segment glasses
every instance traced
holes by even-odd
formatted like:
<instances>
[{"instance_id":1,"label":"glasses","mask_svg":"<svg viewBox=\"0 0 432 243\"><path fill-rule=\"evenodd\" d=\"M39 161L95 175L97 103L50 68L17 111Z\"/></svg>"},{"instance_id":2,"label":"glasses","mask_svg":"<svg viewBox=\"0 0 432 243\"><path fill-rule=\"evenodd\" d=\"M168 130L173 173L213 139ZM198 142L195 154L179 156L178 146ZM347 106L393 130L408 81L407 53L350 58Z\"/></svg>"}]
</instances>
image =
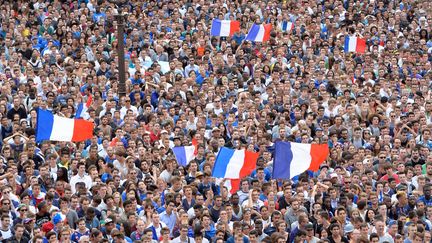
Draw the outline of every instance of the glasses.
<instances>
[{"instance_id":1,"label":"glasses","mask_svg":"<svg viewBox=\"0 0 432 243\"><path fill-rule=\"evenodd\" d=\"M10 203L3 203L3 205L10 205Z\"/></svg>"},{"instance_id":2,"label":"glasses","mask_svg":"<svg viewBox=\"0 0 432 243\"><path fill-rule=\"evenodd\" d=\"M29 210L25 209L22 209L18 211L22 212L27 212Z\"/></svg>"},{"instance_id":3,"label":"glasses","mask_svg":"<svg viewBox=\"0 0 432 243\"><path fill-rule=\"evenodd\" d=\"M11 193L11 191L4 191L3 194L7 194Z\"/></svg>"},{"instance_id":4,"label":"glasses","mask_svg":"<svg viewBox=\"0 0 432 243\"><path fill-rule=\"evenodd\" d=\"M129 100L125 100L125 102L130 103L128 102L132 102Z\"/></svg>"}]
</instances>

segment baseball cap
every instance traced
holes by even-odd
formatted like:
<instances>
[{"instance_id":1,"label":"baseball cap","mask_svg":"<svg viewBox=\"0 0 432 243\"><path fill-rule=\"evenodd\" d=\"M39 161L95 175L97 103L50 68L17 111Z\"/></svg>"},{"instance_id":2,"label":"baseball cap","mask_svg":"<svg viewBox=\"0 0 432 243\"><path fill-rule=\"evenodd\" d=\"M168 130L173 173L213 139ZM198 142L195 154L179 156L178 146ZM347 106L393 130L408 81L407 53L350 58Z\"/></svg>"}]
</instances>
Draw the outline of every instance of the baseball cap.
<instances>
[{"instance_id":1,"label":"baseball cap","mask_svg":"<svg viewBox=\"0 0 432 243\"><path fill-rule=\"evenodd\" d=\"M345 224L344 231L346 233L350 233L354 231L354 226L351 224L347 224L346 226Z\"/></svg>"},{"instance_id":2,"label":"baseball cap","mask_svg":"<svg viewBox=\"0 0 432 243\"><path fill-rule=\"evenodd\" d=\"M104 222L104 225L108 224L113 222L114 221L110 218L106 218Z\"/></svg>"},{"instance_id":3,"label":"baseball cap","mask_svg":"<svg viewBox=\"0 0 432 243\"><path fill-rule=\"evenodd\" d=\"M25 204L19 204L17 208L18 211L20 208L27 207L27 205Z\"/></svg>"},{"instance_id":4,"label":"baseball cap","mask_svg":"<svg viewBox=\"0 0 432 243\"><path fill-rule=\"evenodd\" d=\"M390 220L389 222L389 226L396 225L397 225L397 221L395 220Z\"/></svg>"},{"instance_id":5,"label":"baseball cap","mask_svg":"<svg viewBox=\"0 0 432 243\"><path fill-rule=\"evenodd\" d=\"M42 231L46 233L47 233L54 229L54 224L52 222L48 222L42 225Z\"/></svg>"},{"instance_id":6,"label":"baseball cap","mask_svg":"<svg viewBox=\"0 0 432 243\"><path fill-rule=\"evenodd\" d=\"M31 218L25 218L23 221L24 224L27 224L33 221L33 219Z\"/></svg>"},{"instance_id":7,"label":"baseball cap","mask_svg":"<svg viewBox=\"0 0 432 243\"><path fill-rule=\"evenodd\" d=\"M58 213L54 215L53 220L54 225L55 225L61 222L62 221L62 217L60 213Z\"/></svg>"}]
</instances>

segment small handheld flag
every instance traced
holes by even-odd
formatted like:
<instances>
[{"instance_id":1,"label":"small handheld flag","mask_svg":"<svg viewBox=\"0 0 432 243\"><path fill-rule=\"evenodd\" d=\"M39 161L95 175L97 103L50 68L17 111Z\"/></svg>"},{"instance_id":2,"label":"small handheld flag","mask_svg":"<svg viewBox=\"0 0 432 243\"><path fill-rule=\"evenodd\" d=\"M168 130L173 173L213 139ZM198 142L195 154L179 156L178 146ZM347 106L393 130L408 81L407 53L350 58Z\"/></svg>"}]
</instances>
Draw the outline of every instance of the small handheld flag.
<instances>
[{"instance_id":1,"label":"small handheld flag","mask_svg":"<svg viewBox=\"0 0 432 243\"><path fill-rule=\"evenodd\" d=\"M37 113L36 136L36 141L42 141L47 140L54 141L58 141L77 142L86 140L92 138L93 135L94 123L89 121L86 121L82 119L72 119L55 115L54 115L49 111L38 109Z\"/></svg>"},{"instance_id":2,"label":"small handheld flag","mask_svg":"<svg viewBox=\"0 0 432 243\"><path fill-rule=\"evenodd\" d=\"M256 162L259 156L259 153L249 151L245 150L236 150L224 147L222 147L217 156L213 169L212 176L217 178L238 179L242 178L250 174L256 167Z\"/></svg>"},{"instance_id":3,"label":"small handheld flag","mask_svg":"<svg viewBox=\"0 0 432 243\"><path fill-rule=\"evenodd\" d=\"M213 19L211 29L211 36L219 36L224 37L231 36L236 32L240 31L240 22L238 21L225 20Z\"/></svg>"},{"instance_id":4,"label":"small handheld flag","mask_svg":"<svg viewBox=\"0 0 432 243\"><path fill-rule=\"evenodd\" d=\"M325 161L329 153L329 149L327 144L304 144L300 143L284 142L280 141L275 143L275 153L273 167L273 178L287 179L291 179L296 176L299 175L307 170L316 171L318 170L320 165Z\"/></svg>"},{"instance_id":5,"label":"small handheld flag","mask_svg":"<svg viewBox=\"0 0 432 243\"><path fill-rule=\"evenodd\" d=\"M366 49L366 43L365 39L360 38L356 37L352 37L346 36L345 39L344 51L347 52L365 53Z\"/></svg>"},{"instance_id":6,"label":"small handheld flag","mask_svg":"<svg viewBox=\"0 0 432 243\"><path fill-rule=\"evenodd\" d=\"M253 24L253 25L250 29L245 39L246 41L263 42L268 41L270 38L270 34L272 29L272 25L270 24L263 24L259 25Z\"/></svg>"}]
</instances>

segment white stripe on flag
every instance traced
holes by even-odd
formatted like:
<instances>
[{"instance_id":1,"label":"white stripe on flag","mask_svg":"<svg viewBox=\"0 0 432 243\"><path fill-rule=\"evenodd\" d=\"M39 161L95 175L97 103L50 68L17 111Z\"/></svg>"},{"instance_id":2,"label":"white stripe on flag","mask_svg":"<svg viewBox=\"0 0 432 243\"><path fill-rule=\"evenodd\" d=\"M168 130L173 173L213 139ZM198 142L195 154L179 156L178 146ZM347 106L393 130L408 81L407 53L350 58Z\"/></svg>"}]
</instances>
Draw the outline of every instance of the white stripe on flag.
<instances>
[{"instance_id":1,"label":"white stripe on flag","mask_svg":"<svg viewBox=\"0 0 432 243\"><path fill-rule=\"evenodd\" d=\"M293 27L293 23L292 22L288 22L287 26L287 30L286 31L290 32L291 31Z\"/></svg>"},{"instance_id":2,"label":"white stripe on flag","mask_svg":"<svg viewBox=\"0 0 432 243\"><path fill-rule=\"evenodd\" d=\"M307 144L291 143L291 150L293 154L293 158L290 165L290 179L297 175L301 174L302 173L308 169L311 163L311 159L312 159L310 154L311 148L311 144Z\"/></svg>"},{"instance_id":3,"label":"white stripe on flag","mask_svg":"<svg viewBox=\"0 0 432 243\"><path fill-rule=\"evenodd\" d=\"M63 117L58 116L54 116L52 132L51 133L50 140L59 141L72 141L73 134L74 130L74 119L70 119Z\"/></svg>"},{"instance_id":4,"label":"white stripe on flag","mask_svg":"<svg viewBox=\"0 0 432 243\"><path fill-rule=\"evenodd\" d=\"M193 160L195 156L195 154L194 156L195 146L186 146L185 147L184 146L185 152L187 164L189 164L189 162Z\"/></svg>"},{"instance_id":5,"label":"white stripe on flag","mask_svg":"<svg viewBox=\"0 0 432 243\"><path fill-rule=\"evenodd\" d=\"M225 178L235 178L235 179L239 178L240 174L240 170L242 169L244 162L245 155L244 151L240 150L235 150L232 157L231 157L226 169L225 176Z\"/></svg>"},{"instance_id":6,"label":"white stripe on flag","mask_svg":"<svg viewBox=\"0 0 432 243\"><path fill-rule=\"evenodd\" d=\"M221 24L220 36L229 36L230 34L230 22L232 21L228 20L223 20L222 19Z\"/></svg>"},{"instance_id":7,"label":"white stripe on flag","mask_svg":"<svg viewBox=\"0 0 432 243\"><path fill-rule=\"evenodd\" d=\"M264 25L262 24L260 25L259 26L259 31L255 39L257 41L263 41L265 32Z\"/></svg>"},{"instance_id":8,"label":"white stripe on flag","mask_svg":"<svg viewBox=\"0 0 432 243\"><path fill-rule=\"evenodd\" d=\"M348 49L349 47L348 51L351 52L355 52L356 50L357 38L355 37L349 37L349 42Z\"/></svg>"}]
</instances>

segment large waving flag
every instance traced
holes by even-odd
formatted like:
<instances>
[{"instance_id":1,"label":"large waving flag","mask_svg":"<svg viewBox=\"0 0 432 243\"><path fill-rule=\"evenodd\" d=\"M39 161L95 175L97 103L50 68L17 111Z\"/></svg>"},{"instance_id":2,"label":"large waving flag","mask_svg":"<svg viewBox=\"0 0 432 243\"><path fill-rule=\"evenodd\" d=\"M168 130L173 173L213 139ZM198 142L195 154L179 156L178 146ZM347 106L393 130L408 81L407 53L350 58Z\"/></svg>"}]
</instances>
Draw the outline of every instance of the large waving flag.
<instances>
[{"instance_id":1,"label":"large waving flag","mask_svg":"<svg viewBox=\"0 0 432 243\"><path fill-rule=\"evenodd\" d=\"M219 152L214 165L213 169L212 176L217 178L238 179L242 178L250 174L256 167L256 162L259 156L259 153L249 151L245 150L236 150L224 147L222 147Z\"/></svg>"},{"instance_id":2,"label":"large waving flag","mask_svg":"<svg viewBox=\"0 0 432 243\"><path fill-rule=\"evenodd\" d=\"M220 36L224 37L231 36L236 32L240 31L240 22L238 21L225 20L213 19L211 29L211 36Z\"/></svg>"},{"instance_id":3,"label":"large waving flag","mask_svg":"<svg viewBox=\"0 0 432 243\"><path fill-rule=\"evenodd\" d=\"M78 106L75 117L78 119L79 118L83 118L87 120L89 118L88 109L90 106L92 102L92 95L90 94L88 99L86 103L85 104L81 103Z\"/></svg>"},{"instance_id":4,"label":"large waving flag","mask_svg":"<svg viewBox=\"0 0 432 243\"><path fill-rule=\"evenodd\" d=\"M235 193L240 190L240 187L241 179L230 179L225 182L225 185L229 191L231 195Z\"/></svg>"},{"instance_id":5,"label":"large waving flag","mask_svg":"<svg viewBox=\"0 0 432 243\"><path fill-rule=\"evenodd\" d=\"M270 33L272 29L272 25L270 24L263 24L259 25L253 24L253 25L250 29L245 39L246 41L263 42L268 41L270 38Z\"/></svg>"},{"instance_id":6,"label":"large waving flag","mask_svg":"<svg viewBox=\"0 0 432 243\"><path fill-rule=\"evenodd\" d=\"M194 137L194 139L192 139L192 145L190 146L183 146L173 147L172 149L177 161L179 165L183 166L187 166L193 159L195 159L197 153L198 143L197 145L197 141Z\"/></svg>"},{"instance_id":7,"label":"large waving flag","mask_svg":"<svg viewBox=\"0 0 432 243\"><path fill-rule=\"evenodd\" d=\"M325 161L329 153L329 149L327 144L307 144L287 142L279 141L275 143L275 148L273 168L273 178L282 179L291 179L296 176L299 175L307 170L316 171L318 170L320 165Z\"/></svg>"},{"instance_id":8,"label":"large waving flag","mask_svg":"<svg viewBox=\"0 0 432 243\"><path fill-rule=\"evenodd\" d=\"M365 53L366 47L366 40L361 38L356 37L352 37L346 36L345 38L344 49L345 53L349 52L364 53Z\"/></svg>"},{"instance_id":9,"label":"large waving flag","mask_svg":"<svg viewBox=\"0 0 432 243\"><path fill-rule=\"evenodd\" d=\"M54 115L49 111L38 109L37 113L36 136L36 141L42 141L46 140L55 141L61 141L76 142L83 141L89 139L93 136L94 123L80 119L72 119Z\"/></svg>"}]
</instances>

